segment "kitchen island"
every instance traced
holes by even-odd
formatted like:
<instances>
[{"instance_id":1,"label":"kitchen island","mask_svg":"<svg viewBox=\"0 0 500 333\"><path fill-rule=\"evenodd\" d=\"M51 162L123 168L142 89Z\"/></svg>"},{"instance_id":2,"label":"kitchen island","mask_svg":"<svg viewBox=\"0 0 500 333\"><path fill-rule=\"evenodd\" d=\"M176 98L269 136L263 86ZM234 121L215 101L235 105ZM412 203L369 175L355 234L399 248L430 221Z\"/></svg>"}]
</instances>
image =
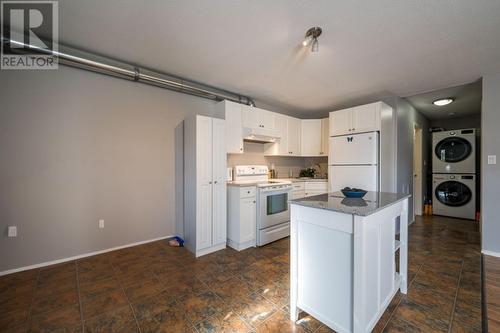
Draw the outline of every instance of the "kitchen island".
<instances>
[{"instance_id":1,"label":"kitchen island","mask_svg":"<svg viewBox=\"0 0 500 333\"><path fill-rule=\"evenodd\" d=\"M398 290L406 295L407 289L407 250L408 199L411 195L379 192L368 192L363 199L347 199L340 191L290 201L291 206L290 309L291 320L297 321L299 310L303 310L337 332L370 332L374 327ZM399 251L399 268L396 264L397 251ZM399 230L399 240L395 233Z\"/></svg>"}]
</instances>

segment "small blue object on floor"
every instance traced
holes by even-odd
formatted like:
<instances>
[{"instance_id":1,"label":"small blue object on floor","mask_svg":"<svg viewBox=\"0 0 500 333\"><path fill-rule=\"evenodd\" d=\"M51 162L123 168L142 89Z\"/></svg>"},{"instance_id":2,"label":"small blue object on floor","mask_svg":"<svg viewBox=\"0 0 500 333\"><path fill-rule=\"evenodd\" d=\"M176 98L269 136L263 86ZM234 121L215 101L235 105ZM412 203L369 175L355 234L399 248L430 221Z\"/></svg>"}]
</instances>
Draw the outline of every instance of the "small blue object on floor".
<instances>
[{"instance_id":1,"label":"small blue object on floor","mask_svg":"<svg viewBox=\"0 0 500 333\"><path fill-rule=\"evenodd\" d=\"M170 246L175 247L183 247L184 241L183 239L177 236L174 237L168 240L168 242Z\"/></svg>"}]
</instances>

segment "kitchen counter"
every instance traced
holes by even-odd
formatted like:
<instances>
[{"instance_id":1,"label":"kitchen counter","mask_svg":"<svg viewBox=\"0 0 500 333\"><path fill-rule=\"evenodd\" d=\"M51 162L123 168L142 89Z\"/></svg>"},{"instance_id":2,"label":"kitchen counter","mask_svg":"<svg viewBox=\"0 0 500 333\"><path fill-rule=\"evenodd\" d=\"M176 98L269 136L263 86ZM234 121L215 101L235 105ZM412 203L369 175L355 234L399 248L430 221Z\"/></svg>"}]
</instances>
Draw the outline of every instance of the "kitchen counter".
<instances>
[{"instance_id":1,"label":"kitchen counter","mask_svg":"<svg viewBox=\"0 0 500 333\"><path fill-rule=\"evenodd\" d=\"M334 193L323 194L291 200L291 203L303 206L322 209L361 216L367 216L372 214L398 202L410 197L409 194L379 192L368 192L364 198L347 198L340 192L332 192Z\"/></svg>"},{"instance_id":2,"label":"kitchen counter","mask_svg":"<svg viewBox=\"0 0 500 333\"><path fill-rule=\"evenodd\" d=\"M338 333L366 333L371 332L397 292L407 294L408 224L408 194L399 194L375 192L368 192L364 199L347 199L339 192L335 192L291 200L290 255L290 320L297 321L299 311L304 311ZM399 223L399 239L396 239L396 227Z\"/></svg>"},{"instance_id":3,"label":"kitchen counter","mask_svg":"<svg viewBox=\"0 0 500 333\"><path fill-rule=\"evenodd\" d=\"M227 186L242 187L247 187L258 186L256 185L260 182L239 183L241 182L227 182Z\"/></svg>"},{"instance_id":4,"label":"kitchen counter","mask_svg":"<svg viewBox=\"0 0 500 333\"><path fill-rule=\"evenodd\" d=\"M317 182L321 183L326 182L329 180L326 178L269 178L270 181L289 181L293 183L302 182ZM228 183L227 181L227 186L235 186L239 187L252 186L256 186L259 182L240 183L240 182L229 181Z\"/></svg>"},{"instance_id":5,"label":"kitchen counter","mask_svg":"<svg viewBox=\"0 0 500 333\"><path fill-rule=\"evenodd\" d=\"M285 180L293 182L326 182L329 180L326 178L278 178L272 180Z\"/></svg>"}]
</instances>

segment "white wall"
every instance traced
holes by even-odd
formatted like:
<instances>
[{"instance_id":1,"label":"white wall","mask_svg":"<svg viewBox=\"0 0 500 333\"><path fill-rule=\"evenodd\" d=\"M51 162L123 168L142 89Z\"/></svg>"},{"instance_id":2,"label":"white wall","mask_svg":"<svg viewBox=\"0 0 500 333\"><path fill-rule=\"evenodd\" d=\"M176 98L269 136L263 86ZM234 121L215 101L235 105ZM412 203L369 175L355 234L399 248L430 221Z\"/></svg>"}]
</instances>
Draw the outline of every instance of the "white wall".
<instances>
[{"instance_id":1,"label":"white wall","mask_svg":"<svg viewBox=\"0 0 500 333\"><path fill-rule=\"evenodd\" d=\"M500 163L500 134L499 130L500 122L500 73L492 75L487 75L483 77L482 120L482 136L481 140L482 144L481 177L481 190L482 204L481 208L482 220L482 250L490 254L495 254L500 257L500 221L498 208L500 200L500 164L492 165L487 165L487 155L497 155L497 163Z\"/></svg>"},{"instance_id":2,"label":"white wall","mask_svg":"<svg viewBox=\"0 0 500 333\"><path fill-rule=\"evenodd\" d=\"M402 191L404 187L408 188L408 192L413 194L413 134L415 124L422 129L422 154L423 158L422 163L422 187L424 196L427 198L431 195L427 190L428 184L431 180L428 176L431 164L431 151L430 147L431 143L431 137L429 131L429 121L405 99L398 99L398 189ZM410 203L409 212L413 212L413 199Z\"/></svg>"},{"instance_id":3,"label":"white wall","mask_svg":"<svg viewBox=\"0 0 500 333\"><path fill-rule=\"evenodd\" d=\"M422 154L423 158L422 164L422 187L424 196L430 195L427 191L428 174L430 165L430 144L429 121L405 99L396 97L394 98L385 100L385 102L394 107L397 113L397 186L398 192L413 194L413 133L415 124L422 129L423 150ZM410 214L409 219L411 223L413 208L413 200L409 201L409 210Z\"/></svg>"},{"instance_id":4,"label":"white wall","mask_svg":"<svg viewBox=\"0 0 500 333\"><path fill-rule=\"evenodd\" d=\"M174 234L177 225L182 225L183 194L182 179L182 120L192 113L210 115L216 110L212 101L86 71L60 66L60 70L30 71L2 71L0 78L0 162L0 272L10 269ZM5 233L8 225L18 225L18 238L7 238ZM100 218L105 219L105 228L100 230L96 227Z\"/></svg>"},{"instance_id":5,"label":"white wall","mask_svg":"<svg viewBox=\"0 0 500 333\"><path fill-rule=\"evenodd\" d=\"M481 113L460 117L448 118L444 119L432 120L430 124L431 127L438 127L443 128L446 130L450 130L470 128L481 128Z\"/></svg>"}]
</instances>

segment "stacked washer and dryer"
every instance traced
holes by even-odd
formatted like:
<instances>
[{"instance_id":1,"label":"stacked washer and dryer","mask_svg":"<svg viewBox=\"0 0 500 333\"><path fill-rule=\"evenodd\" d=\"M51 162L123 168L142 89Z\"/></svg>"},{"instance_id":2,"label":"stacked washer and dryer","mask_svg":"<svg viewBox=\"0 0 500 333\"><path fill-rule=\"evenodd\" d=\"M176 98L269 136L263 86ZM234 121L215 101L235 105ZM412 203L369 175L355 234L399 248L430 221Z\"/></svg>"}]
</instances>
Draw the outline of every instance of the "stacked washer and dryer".
<instances>
[{"instance_id":1,"label":"stacked washer and dryer","mask_svg":"<svg viewBox=\"0 0 500 333\"><path fill-rule=\"evenodd\" d=\"M476 170L476 129L462 129L460 130L446 131L433 133L433 214L468 219L475 219L476 209L476 183L477 179Z\"/></svg>"}]
</instances>

